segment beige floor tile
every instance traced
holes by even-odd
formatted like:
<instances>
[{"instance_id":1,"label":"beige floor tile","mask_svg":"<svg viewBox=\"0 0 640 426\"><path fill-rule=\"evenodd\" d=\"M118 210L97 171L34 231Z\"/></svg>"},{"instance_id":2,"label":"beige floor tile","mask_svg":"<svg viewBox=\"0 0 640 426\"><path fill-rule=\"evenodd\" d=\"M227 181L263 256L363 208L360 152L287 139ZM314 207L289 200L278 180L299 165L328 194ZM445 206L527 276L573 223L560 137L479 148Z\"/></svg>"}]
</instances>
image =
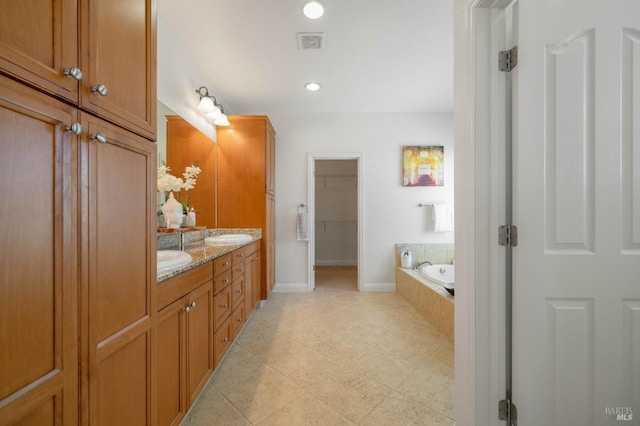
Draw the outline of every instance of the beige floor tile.
<instances>
[{"instance_id":1,"label":"beige floor tile","mask_svg":"<svg viewBox=\"0 0 640 426\"><path fill-rule=\"evenodd\" d=\"M453 425L453 421L449 418L436 412L420 403L395 392L392 392L362 420L359 424L365 426L387 426L391 425L414 426L430 426Z\"/></svg>"},{"instance_id":2,"label":"beige floor tile","mask_svg":"<svg viewBox=\"0 0 640 426\"><path fill-rule=\"evenodd\" d=\"M374 348L364 354L353 363L352 367L367 377L395 389L411 375L416 366L411 362L401 359L379 349Z\"/></svg>"},{"instance_id":3,"label":"beige floor tile","mask_svg":"<svg viewBox=\"0 0 640 426\"><path fill-rule=\"evenodd\" d=\"M295 401L303 392L302 388L280 373L270 367L266 367L257 374L237 383L226 383L216 384L216 388L230 401L237 410L254 424L259 422L270 416L279 409Z\"/></svg>"},{"instance_id":4,"label":"beige floor tile","mask_svg":"<svg viewBox=\"0 0 640 426\"><path fill-rule=\"evenodd\" d=\"M317 398L310 394L306 394L301 397L287 406L282 408L271 416L259 423L259 426L339 426L346 426L355 424L321 401Z\"/></svg>"},{"instance_id":5,"label":"beige floor tile","mask_svg":"<svg viewBox=\"0 0 640 426\"><path fill-rule=\"evenodd\" d=\"M204 389L193 408L182 423L183 426L209 426L213 425L240 426L247 426L252 424L213 386L209 385Z\"/></svg>"},{"instance_id":6,"label":"beige floor tile","mask_svg":"<svg viewBox=\"0 0 640 426\"><path fill-rule=\"evenodd\" d=\"M357 423L383 400L391 390L391 389L356 372L345 372L345 373L324 382L308 387L308 391L352 421Z\"/></svg>"},{"instance_id":7,"label":"beige floor tile","mask_svg":"<svg viewBox=\"0 0 640 426\"><path fill-rule=\"evenodd\" d=\"M328 425L450 425L451 396L453 385L453 345L400 295L393 293L363 293L355 291L356 274L352 270L327 269L316 283L324 284L311 293L273 293L264 307L256 310L216 371L209 383L185 420L183 425Z\"/></svg>"}]
</instances>

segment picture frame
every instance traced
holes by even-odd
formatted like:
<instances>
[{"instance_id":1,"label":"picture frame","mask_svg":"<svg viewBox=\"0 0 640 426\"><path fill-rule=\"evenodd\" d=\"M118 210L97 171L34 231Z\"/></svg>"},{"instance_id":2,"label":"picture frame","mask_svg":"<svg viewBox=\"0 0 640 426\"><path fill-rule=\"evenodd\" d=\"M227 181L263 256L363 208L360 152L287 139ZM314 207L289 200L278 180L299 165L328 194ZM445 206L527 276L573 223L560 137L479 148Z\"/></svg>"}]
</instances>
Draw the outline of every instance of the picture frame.
<instances>
[{"instance_id":1,"label":"picture frame","mask_svg":"<svg viewBox=\"0 0 640 426\"><path fill-rule=\"evenodd\" d=\"M402 146L403 168L403 187L429 186L435 186L439 187L444 186L444 146L440 145L435 145L431 146Z\"/></svg>"}]
</instances>

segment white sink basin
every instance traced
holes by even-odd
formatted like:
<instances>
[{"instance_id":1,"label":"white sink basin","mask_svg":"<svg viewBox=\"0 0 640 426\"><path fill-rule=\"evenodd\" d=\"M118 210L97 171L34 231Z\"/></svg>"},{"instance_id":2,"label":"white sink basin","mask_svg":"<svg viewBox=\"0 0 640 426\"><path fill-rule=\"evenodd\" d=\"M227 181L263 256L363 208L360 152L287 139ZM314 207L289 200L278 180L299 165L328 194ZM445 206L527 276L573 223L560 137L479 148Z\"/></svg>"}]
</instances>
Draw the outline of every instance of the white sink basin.
<instances>
[{"instance_id":1,"label":"white sink basin","mask_svg":"<svg viewBox=\"0 0 640 426\"><path fill-rule=\"evenodd\" d=\"M205 238L205 243L212 245L229 245L240 244L249 242L253 239L251 235L247 234L224 234Z\"/></svg>"},{"instance_id":2,"label":"white sink basin","mask_svg":"<svg viewBox=\"0 0 640 426\"><path fill-rule=\"evenodd\" d=\"M158 274L166 272L189 263L192 261L191 255L183 251L173 250L157 250L157 272Z\"/></svg>"}]
</instances>

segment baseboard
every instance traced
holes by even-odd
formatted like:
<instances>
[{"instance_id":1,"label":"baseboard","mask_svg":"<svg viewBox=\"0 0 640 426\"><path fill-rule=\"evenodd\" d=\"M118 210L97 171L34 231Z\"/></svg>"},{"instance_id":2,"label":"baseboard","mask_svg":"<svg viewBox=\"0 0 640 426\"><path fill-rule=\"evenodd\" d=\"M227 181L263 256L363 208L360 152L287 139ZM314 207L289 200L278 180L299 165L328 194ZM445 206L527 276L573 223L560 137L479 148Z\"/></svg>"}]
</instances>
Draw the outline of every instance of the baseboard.
<instances>
[{"instance_id":1,"label":"baseboard","mask_svg":"<svg viewBox=\"0 0 640 426\"><path fill-rule=\"evenodd\" d=\"M396 292L396 287L395 282L390 283L363 283L360 291L365 292Z\"/></svg>"},{"instance_id":2,"label":"baseboard","mask_svg":"<svg viewBox=\"0 0 640 426\"><path fill-rule=\"evenodd\" d=\"M283 293L304 292L308 292L308 283L276 283L272 291L276 293Z\"/></svg>"},{"instance_id":3,"label":"baseboard","mask_svg":"<svg viewBox=\"0 0 640 426\"><path fill-rule=\"evenodd\" d=\"M315 265L320 266L357 266L357 260L353 259L355 260L317 260L315 261Z\"/></svg>"}]
</instances>

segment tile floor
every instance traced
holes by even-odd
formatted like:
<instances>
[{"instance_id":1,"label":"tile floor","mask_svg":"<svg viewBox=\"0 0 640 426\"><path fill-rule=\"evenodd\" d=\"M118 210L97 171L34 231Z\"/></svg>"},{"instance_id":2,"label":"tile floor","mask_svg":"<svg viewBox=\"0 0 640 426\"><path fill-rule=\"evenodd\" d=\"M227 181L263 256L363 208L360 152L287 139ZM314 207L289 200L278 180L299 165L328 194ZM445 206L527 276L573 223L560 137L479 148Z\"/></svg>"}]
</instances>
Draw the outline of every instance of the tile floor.
<instances>
[{"instance_id":1,"label":"tile floor","mask_svg":"<svg viewBox=\"0 0 640 426\"><path fill-rule=\"evenodd\" d=\"M356 291L356 271L352 268L324 268L316 272L316 290L312 293L275 293L262 309L256 310L184 421L183 426L208 425L395 425L453 425L450 410L453 381L453 346L406 301L396 293L361 293Z\"/></svg>"}]
</instances>

